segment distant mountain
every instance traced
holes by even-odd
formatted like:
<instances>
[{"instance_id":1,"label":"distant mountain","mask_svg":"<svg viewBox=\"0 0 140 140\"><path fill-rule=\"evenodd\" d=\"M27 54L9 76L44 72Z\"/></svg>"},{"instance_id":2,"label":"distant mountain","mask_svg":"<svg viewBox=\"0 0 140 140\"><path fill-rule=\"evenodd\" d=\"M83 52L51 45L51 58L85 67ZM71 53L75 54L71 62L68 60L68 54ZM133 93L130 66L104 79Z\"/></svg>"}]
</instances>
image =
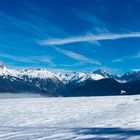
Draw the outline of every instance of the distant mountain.
<instances>
[{"instance_id":1,"label":"distant mountain","mask_svg":"<svg viewBox=\"0 0 140 140\"><path fill-rule=\"evenodd\" d=\"M124 89L123 87L124 91L126 91L126 94L133 94L131 93L136 94L140 94L140 79L137 80L128 82L123 84Z\"/></svg>"},{"instance_id":2,"label":"distant mountain","mask_svg":"<svg viewBox=\"0 0 140 140\"><path fill-rule=\"evenodd\" d=\"M15 71L15 70L8 69L4 67L3 69L0 69L0 92L12 92L17 93L24 92L35 93L39 93L43 95L53 96L57 96L61 95L61 94L65 89L65 85L50 72L46 70L41 69L33 70L27 69L19 71Z\"/></svg>"},{"instance_id":3,"label":"distant mountain","mask_svg":"<svg viewBox=\"0 0 140 140\"><path fill-rule=\"evenodd\" d=\"M93 96L110 95L131 94L139 94L140 92L140 71L136 72L128 72L121 76L113 75L101 69L99 69L90 73L78 72L65 73L57 72L51 72L45 69L27 69L19 70L7 69L7 68L3 66L1 67L0 68L0 92L6 92L19 93L23 92L34 93L38 93L47 96Z\"/></svg>"},{"instance_id":4,"label":"distant mountain","mask_svg":"<svg viewBox=\"0 0 140 140\"><path fill-rule=\"evenodd\" d=\"M121 76L120 80L128 82L129 81L135 81L140 79L140 71L135 71L133 72L128 72Z\"/></svg>"},{"instance_id":5,"label":"distant mountain","mask_svg":"<svg viewBox=\"0 0 140 140\"><path fill-rule=\"evenodd\" d=\"M99 96L114 95L119 95L122 89L122 84L113 79L109 78L105 79L103 79L96 81L90 79L83 82L77 84L72 87L70 87L68 91L66 96Z\"/></svg>"},{"instance_id":6,"label":"distant mountain","mask_svg":"<svg viewBox=\"0 0 140 140\"><path fill-rule=\"evenodd\" d=\"M139 80L123 83L121 83L116 80L112 78L107 78L105 79L97 80L97 81L89 79L84 81L85 82L78 83L74 85L70 86L69 85L67 92L63 95L68 97L71 96L106 96L123 95L131 95L140 94L140 78Z\"/></svg>"}]
</instances>

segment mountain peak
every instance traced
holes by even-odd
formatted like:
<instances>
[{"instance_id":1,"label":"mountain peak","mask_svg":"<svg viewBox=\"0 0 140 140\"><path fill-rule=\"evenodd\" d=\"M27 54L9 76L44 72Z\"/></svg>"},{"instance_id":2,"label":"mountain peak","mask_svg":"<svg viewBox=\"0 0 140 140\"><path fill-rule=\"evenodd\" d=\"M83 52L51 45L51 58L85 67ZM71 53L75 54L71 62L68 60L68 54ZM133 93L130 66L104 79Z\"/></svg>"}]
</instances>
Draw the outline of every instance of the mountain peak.
<instances>
[{"instance_id":1,"label":"mountain peak","mask_svg":"<svg viewBox=\"0 0 140 140\"><path fill-rule=\"evenodd\" d=\"M3 69L4 67L4 65L1 61L0 63L0 69Z\"/></svg>"},{"instance_id":2,"label":"mountain peak","mask_svg":"<svg viewBox=\"0 0 140 140\"><path fill-rule=\"evenodd\" d=\"M93 74L99 74L105 77L110 77L110 74L106 71L100 68L98 69L94 71L93 70Z\"/></svg>"},{"instance_id":3,"label":"mountain peak","mask_svg":"<svg viewBox=\"0 0 140 140\"><path fill-rule=\"evenodd\" d=\"M94 73L98 72L96 73L106 73L106 71L100 68L98 70L97 68L94 72Z\"/></svg>"}]
</instances>

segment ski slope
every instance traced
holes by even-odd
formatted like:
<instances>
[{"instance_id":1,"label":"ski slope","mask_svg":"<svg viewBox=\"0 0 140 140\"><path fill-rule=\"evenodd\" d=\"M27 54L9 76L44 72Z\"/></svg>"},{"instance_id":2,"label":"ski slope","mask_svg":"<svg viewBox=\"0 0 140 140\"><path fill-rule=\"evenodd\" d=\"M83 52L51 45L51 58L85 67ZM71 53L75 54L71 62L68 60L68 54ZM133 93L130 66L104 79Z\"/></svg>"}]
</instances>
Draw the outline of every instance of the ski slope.
<instances>
[{"instance_id":1,"label":"ski slope","mask_svg":"<svg viewBox=\"0 0 140 140\"><path fill-rule=\"evenodd\" d=\"M103 97L88 97L66 98L61 97L59 98L43 98L39 97L21 98L17 98L13 99L9 98L0 98L0 140L72 140L98 140L110 139L116 140L120 139L125 140L140 140L140 95L135 96L125 96Z\"/></svg>"}]
</instances>

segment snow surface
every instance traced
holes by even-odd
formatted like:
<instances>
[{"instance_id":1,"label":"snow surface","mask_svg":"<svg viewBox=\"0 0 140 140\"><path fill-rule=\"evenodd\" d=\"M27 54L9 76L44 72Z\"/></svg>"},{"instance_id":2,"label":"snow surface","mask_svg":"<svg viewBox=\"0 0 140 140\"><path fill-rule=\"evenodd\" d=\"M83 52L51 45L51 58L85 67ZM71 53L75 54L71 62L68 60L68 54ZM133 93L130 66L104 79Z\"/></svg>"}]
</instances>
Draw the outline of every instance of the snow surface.
<instances>
[{"instance_id":1,"label":"snow surface","mask_svg":"<svg viewBox=\"0 0 140 140\"><path fill-rule=\"evenodd\" d=\"M19 71L12 69L7 69L5 66L4 68L0 68L0 75L7 76L19 77L17 76L21 73Z\"/></svg>"},{"instance_id":2,"label":"snow surface","mask_svg":"<svg viewBox=\"0 0 140 140\"><path fill-rule=\"evenodd\" d=\"M140 140L140 94L135 96L114 96L106 97L78 97L62 98L64 97L56 98L22 98L8 99L0 99L0 140L95 140L107 140L105 139L118 140L120 139L125 140Z\"/></svg>"}]
</instances>

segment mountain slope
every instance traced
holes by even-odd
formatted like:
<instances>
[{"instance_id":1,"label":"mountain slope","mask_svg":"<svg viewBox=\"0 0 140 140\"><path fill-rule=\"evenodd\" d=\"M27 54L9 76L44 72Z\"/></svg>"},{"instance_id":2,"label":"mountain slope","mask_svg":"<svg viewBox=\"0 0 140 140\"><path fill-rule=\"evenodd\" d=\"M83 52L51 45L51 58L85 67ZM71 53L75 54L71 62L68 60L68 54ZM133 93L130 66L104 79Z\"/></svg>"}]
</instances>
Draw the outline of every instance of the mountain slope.
<instances>
[{"instance_id":1,"label":"mountain slope","mask_svg":"<svg viewBox=\"0 0 140 140\"><path fill-rule=\"evenodd\" d=\"M66 96L97 96L114 95L119 95L121 91L122 87L122 84L113 79L109 78L107 79L103 79L96 81L95 81L91 79L85 81L77 84L68 88L70 89L68 90Z\"/></svg>"},{"instance_id":2,"label":"mountain slope","mask_svg":"<svg viewBox=\"0 0 140 140\"><path fill-rule=\"evenodd\" d=\"M28 80L27 76L25 79L15 78L14 80L10 80L14 78L9 76L6 78L0 77L0 92L7 92L20 93L24 93L22 92L27 93L25 92L34 93L39 93L43 95L52 96L59 96L62 92L63 91L65 90L65 87L62 82L57 79L52 79L48 78L48 79L30 78Z\"/></svg>"},{"instance_id":3,"label":"mountain slope","mask_svg":"<svg viewBox=\"0 0 140 140\"><path fill-rule=\"evenodd\" d=\"M130 81L135 81L140 79L140 71L136 71L132 72L128 72L121 76L120 79L120 80L129 82Z\"/></svg>"}]
</instances>

